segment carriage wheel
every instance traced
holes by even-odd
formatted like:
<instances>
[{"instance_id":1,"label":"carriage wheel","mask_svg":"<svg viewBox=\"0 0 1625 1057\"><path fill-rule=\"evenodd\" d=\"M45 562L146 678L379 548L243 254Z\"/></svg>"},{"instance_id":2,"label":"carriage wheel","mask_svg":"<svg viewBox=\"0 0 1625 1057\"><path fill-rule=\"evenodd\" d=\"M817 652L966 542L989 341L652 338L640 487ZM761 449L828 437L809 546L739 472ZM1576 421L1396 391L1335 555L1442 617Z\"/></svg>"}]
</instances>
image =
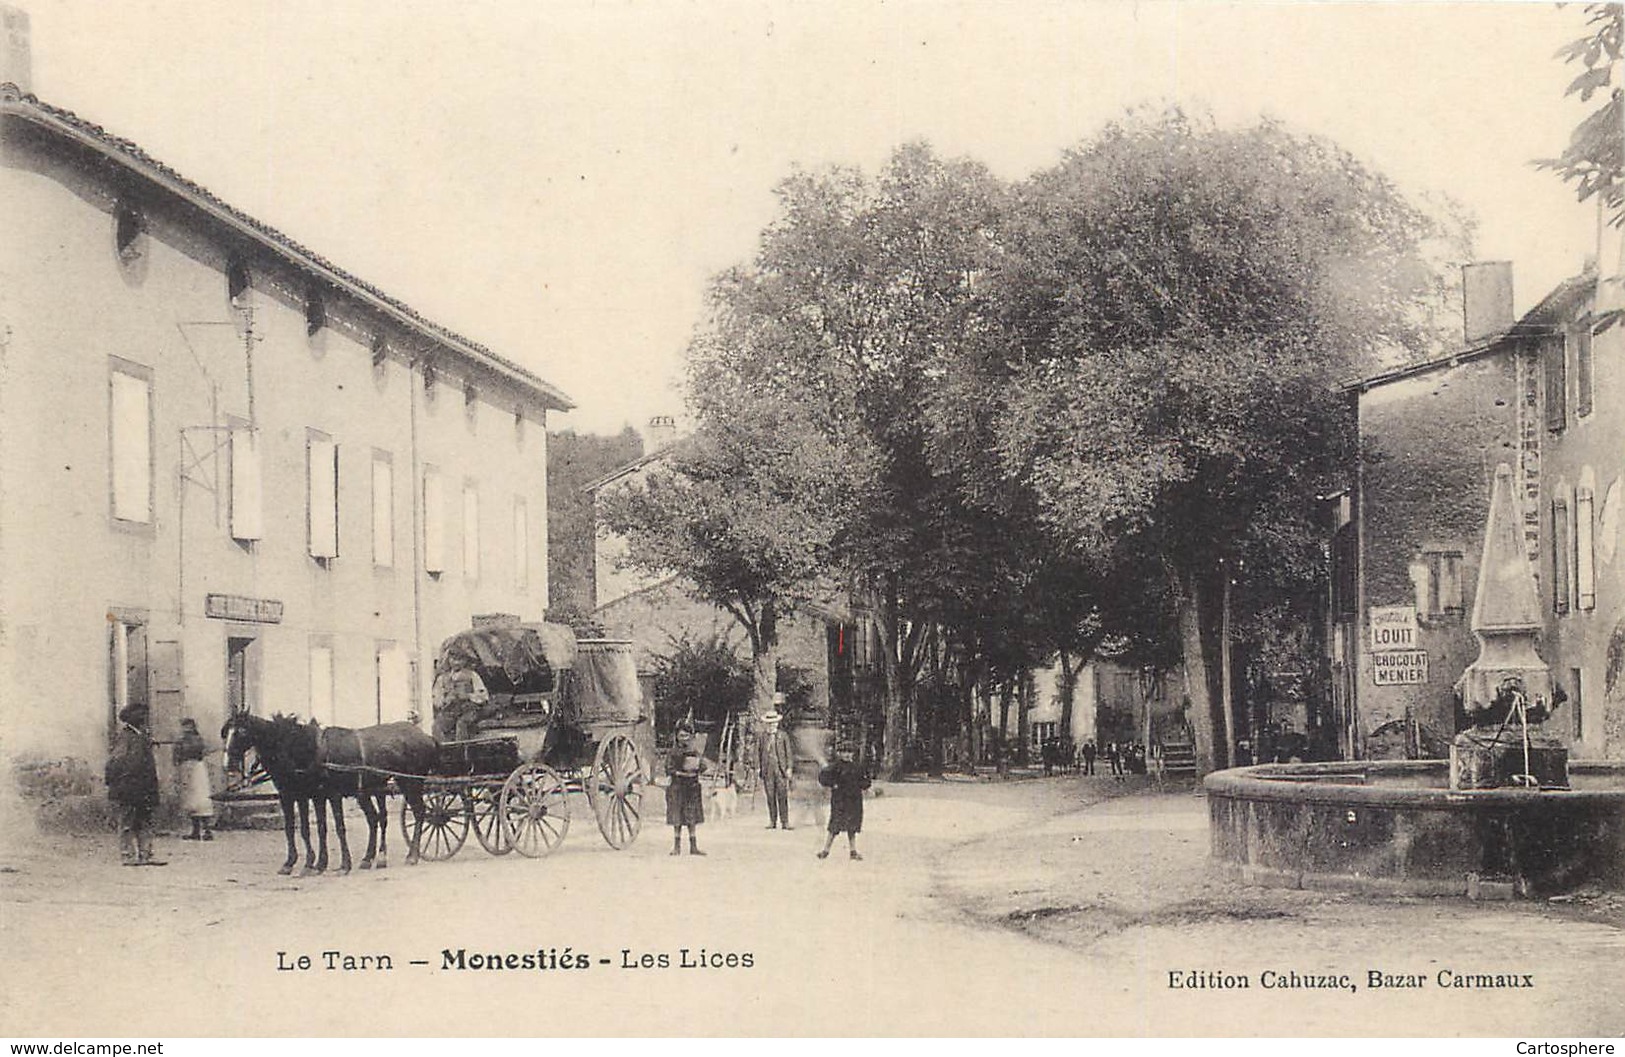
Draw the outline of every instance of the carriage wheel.
<instances>
[{"instance_id":1,"label":"carriage wheel","mask_svg":"<svg viewBox=\"0 0 1625 1057\"><path fill-rule=\"evenodd\" d=\"M493 784L476 784L471 786L466 795L468 801L473 833L483 848L492 855L505 855L514 849L507 839L507 829L502 825L501 804L502 785Z\"/></svg>"},{"instance_id":2,"label":"carriage wheel","mask_svg":"<svg viewBox=\"0 0 1625 1057\"><path fill-rule=\"evenodd\" d=\"M570 819L567 793L564 781L556 772L539 763L527 763L515 770L503 785L500 803L501 822L507 844L527 857L536 858L549 854L561 844L568 830Z\"/></svg>"},{"instance_id":3,"label":"carriage wheel","mask_svg":"<svg viewBox=\"0 0 1625 1057\"><path fill-rule=\"evenodd\" d=\"M419 844L419 856L428 861L443 861L455 855L466 841L471 825L467 804L462 794L454 789L426 786L423 792L423 804L422 827ZM400 817L403 840L410 846L411 838L410 808L403 803Z\"/></svg>"},{"instance_id":4,"label":"carriage wheel","mask_svg":"<svg viewBox=\"0 0 1625 1057\"><path fill-rule=\"evenodd\" d=\"M641 814L644 786L644 772L641 759L631 739L622 734L616 734L600 743L595 754L592 770L585 784L602 836L611 847L620 850L630 845L636 838L641 828Z\"/></svg>"}]
</instances>

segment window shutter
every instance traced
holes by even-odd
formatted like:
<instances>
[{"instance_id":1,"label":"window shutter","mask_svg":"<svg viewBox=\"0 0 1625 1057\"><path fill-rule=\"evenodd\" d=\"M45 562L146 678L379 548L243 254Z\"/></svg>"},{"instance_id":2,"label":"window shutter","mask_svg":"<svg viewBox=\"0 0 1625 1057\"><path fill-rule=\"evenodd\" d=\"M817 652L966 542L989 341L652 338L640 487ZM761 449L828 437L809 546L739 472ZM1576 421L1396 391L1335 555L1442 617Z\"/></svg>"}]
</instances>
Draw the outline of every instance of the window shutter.
<instances>
[{"instance_id":1,"label":"window shutter","mask_svg":"<svg viewBox=\"0 0 1625 1057\"><path fill-rule=\"evenodd\" d=\"M1575 333L1576 416L1590 415L1593 407L1592 334L1591 324L1588 319Z\"/></svg>"},{"instance_id":2,"label":"window shutter","mask_svg":"<svg viewBox=\"0 0 1625 1057\"><path fill-rule=\"evenodd\" d=\"M383 723L405 721L412 709L412 701L409 659L404 651L394 644L380 644L377 654L378 722Z\"/></svg>"},{"instance_id":3,"label":"window shutter","mask_svg":"<svg viewBox=\"0 0 1625 1057\"><path fill-rule=\"evenodd\" d=\"M477 488L473 483L467 483L463 493L463 559L465 579L478 580L480 573L479 500Z\"/></svg>"},{"instance_id":4,"label":"window shutter","mask_svg":"<svg viewBox=\"0 0 1625 1057\"><path fill-rule=\"evenodd\" d=\"M1566 345L1562 339L1546 342L1544 352L1546 416L1547 428L1553 432L1562 430L1566 423Z\"/></svg>"},{"instance_id":5,"label":"window shutter","mask_svg":"<svg viewBox=\"0 0 1625 1057\"><path fill-rule=\"evenodd\" d=\"M439 574L445 570L445 521L446 513L442 477L439 471L432 467L426 467L423 476L423 501L424 567L426 572Z\"/></svg>"},{"instance_id":6,"label":"window shutter","mask_svg":"<svg viewBox=\"0 0 1625 1057\"><path fill-rule=\"evenodd\" d=\"M256 430L246 427L232 428L230 437L231 499L230 517L232 538L251 542L263 538L263 525L261 495L261 461Z\"/></svg>"},{"instance_id":7,"label":"window shutter","mask_svg":"<svg viewBox=\"0 0 1625 1057\"><path fill-rule=\"evenodd\" d=\"M307 443L309 493L308 498L309 554L320 559L329 559L338 557L338 511L337 507L338 451L336 443L329 438L312 435Z\"/></svg>"},{"instance_id":8,"label":"window shutter","mask_svg":"<svg viewBox=\"0 0 1625 1057\"><path fill-rule=\"evenodd\" d=\"M375 565L386 567L393 566L393 469L391 460L383 453L375 453L372 465L372 499L373 559Z\"/></svg>"},{"instance_id":9,"label":"window shutter","mask_svg":"<svg viewBox=\"0 0 1625 1057\"><path fill-rule=\"evenodd\" d=\"M528 587L529 577L528 559L529 550L528 512L525 498L517 495L514 500L513 521L515 575L515 587L522 589Z\"/></svg>"},{"instance_id":10,"label":"window shutter","mask_svg":"<svg viewBox=\"0 0 1625 1057\"><path fill-rule=\"evenodd\" d=\"M147 379L116 370L111 373L111 393L112 505L115 519L149 524L152 519L152 472L151 389Z\"/></svg>"},{"instance_id":11,"label":"window shutter","mask_svg":"<svg viewBox=\"0 0 1625 1057\"><path fill-rule=\"evenodd\" d=\"M1569 611L1571 586L1570 577L1570 556L1573 546L1567 504L1560 499L1552 503L1552 536L1554 612L1565 613Z\"/></svg>"},{"instance_id":12,"label":"window shutter","mask_svg":"<svg viewBox=\"0 0 1625 1057\"><path fill-rule=\"evenodd\" d=\"M1576 491L1574 516L1575 528L1575 573L1578 608L1582 610L1591 610L1595 608L1594 518L1594 499L1590 488L1581 488Z\"/></svg>"}]
</instances>

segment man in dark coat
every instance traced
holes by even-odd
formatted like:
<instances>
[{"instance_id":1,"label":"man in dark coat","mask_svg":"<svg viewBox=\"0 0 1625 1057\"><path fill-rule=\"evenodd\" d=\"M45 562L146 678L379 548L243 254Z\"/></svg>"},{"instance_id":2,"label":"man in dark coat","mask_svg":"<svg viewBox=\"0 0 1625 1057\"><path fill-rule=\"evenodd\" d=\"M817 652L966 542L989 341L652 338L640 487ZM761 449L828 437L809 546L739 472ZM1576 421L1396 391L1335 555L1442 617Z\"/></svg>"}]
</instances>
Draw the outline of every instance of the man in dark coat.
<instances>
[{"instance_id":1,"label":"man in dark coat","mask_svg":"<svg viewBox=\"0 0 1625 1057\"><path fill-rule=\"evenodd\" d=\"M826 844L816 856L821 859L827 858L836 835L844 831L848 837L850 859L863 859L856 847L855 838L862 828L863 814L863 793L871 784L868 774L855 760L855 752L852 746L844 743L837 748L837 760L822 769L819 775L819 783L832 791Z\"/></svg>"},{"instance_id":2,"label":"man in dark coat","mask_svg":"<svg viewBox=\"0 0 1625 1057\"><path fill-rule=\"evenodd\" d=\"M121 857L126 866L165 865L152 857L151 823L159 798L159 786L151 736L147 730L148 710L145 705L132 704L118 714L120 724L104 772L109 798L117 808Z\"/></svg>"},{"instance_id":3,"label":"man in dark coat","mask_svg":"<svg viewBox=\"0 0 1625 1057\"><path fill-rule=\"evenodd\" d=\"M788 797L793 777L793 751L788 734L780 728L780 714L775 710L763 716L765 728L758 737L757 748L758 773L767 802L770 819L767 829L773 829L781 825L786 830L792 829L788 805ZM782 699L781 695L775 694L775 705Z\"/></svg>"}]
</instances>

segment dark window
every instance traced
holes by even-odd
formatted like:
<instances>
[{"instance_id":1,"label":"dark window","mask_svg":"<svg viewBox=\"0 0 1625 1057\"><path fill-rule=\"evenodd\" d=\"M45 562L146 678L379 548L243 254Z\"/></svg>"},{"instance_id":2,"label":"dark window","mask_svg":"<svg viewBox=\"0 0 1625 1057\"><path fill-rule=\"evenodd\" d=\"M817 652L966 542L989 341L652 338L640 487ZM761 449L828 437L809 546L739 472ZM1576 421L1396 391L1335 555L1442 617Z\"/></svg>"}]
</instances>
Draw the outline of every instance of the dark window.
<instances>
[{"instance_id":1,"label":"dark window","mask_svg":"<svg viewBox=\"0 0 1625 1057\"><path fill-rule=\"evenodd\" d=\"M1546 418L1547 428L1553 432L1562 430L1566 423L1566 347L1562 340L1546 342L1543 352L1545 383Z\"/></svg>"},{"instance_id":2,"label":"dark window","mask_svg":"<svg viewBox=\"0 0 1625 1057\"><path fill-rule=\"evenodd\" d=\"M1570 698L1568 703L1571 709L1572 721L1572 737L1576 740L1582 740L1584 736L1583 729L1583 706L1584 692L1582 670L1578 668L1571 668L1570 673Z\"/></svg>"},{"instance_id":3,"label":"dark window","mask_svg":"<svg viewBox=\"0 0 1625 1057\"><path fill-rule=\"evenodd\" d=\"M1462 551L1451 549L1436 549L1423 551L1423 563L1427 575L1426 598L1419 600L1419 615L1435 620L1460 617L1464 610L1462 574Z\"/></svg>"}]
</instances>

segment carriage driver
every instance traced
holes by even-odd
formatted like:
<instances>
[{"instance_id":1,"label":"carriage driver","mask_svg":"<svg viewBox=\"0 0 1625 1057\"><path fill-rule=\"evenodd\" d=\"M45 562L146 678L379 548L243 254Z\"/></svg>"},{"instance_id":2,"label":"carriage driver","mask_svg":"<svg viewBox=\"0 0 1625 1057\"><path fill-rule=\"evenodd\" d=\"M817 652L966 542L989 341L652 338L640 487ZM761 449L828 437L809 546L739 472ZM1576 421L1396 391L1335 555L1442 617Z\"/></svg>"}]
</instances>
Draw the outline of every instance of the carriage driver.
<instances>
[{"instance_id":1,"label":"carriage driver","mask_svg":"<svg viewBox=\"0 0 1625 1057\"><path fill-rule=\"evenodd\" d=\"M475 734L475 724L481 717L490 700L488 690L479 674L471 670L460 670L441 674L434 684L434 735L439 741L466 740Z\"/></svg>"}]
</instances>

